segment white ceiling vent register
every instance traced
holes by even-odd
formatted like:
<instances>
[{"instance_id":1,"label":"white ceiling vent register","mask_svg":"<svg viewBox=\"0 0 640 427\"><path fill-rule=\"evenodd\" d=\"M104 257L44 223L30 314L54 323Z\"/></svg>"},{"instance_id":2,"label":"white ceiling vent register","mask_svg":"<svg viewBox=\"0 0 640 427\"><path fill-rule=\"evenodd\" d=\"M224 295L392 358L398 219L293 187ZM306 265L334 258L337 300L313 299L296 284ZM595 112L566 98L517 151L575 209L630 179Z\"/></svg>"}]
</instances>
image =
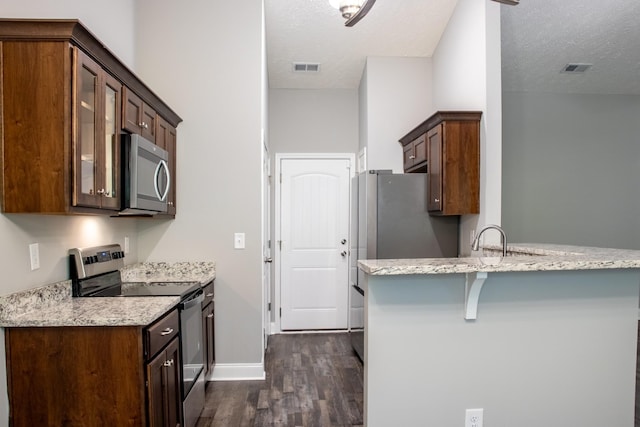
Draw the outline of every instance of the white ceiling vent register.
<instances>
[{"instance_id":1,"label":"white ceiling vent register","mask_svg":"<svg viewBox=\"0 0 640 427\"><path fill-rule=\"evenodd\" d=\"M593 64L583 63L570 63L565 65L561 71L563 73L583 73L589 69L593 66Z\"/></svg>"},{"instance_id":2,"label":"white ceiling vent register","mask_svg":"<svg viewBox=\"0 0 640 427\"><path fill-rule=\"evenodd\" d=\"M293 65L293 71L295 72L310 73L318 73L320 70L320 64L318 63L308 63L294 62Z\"/></svg>"}]
</instances>

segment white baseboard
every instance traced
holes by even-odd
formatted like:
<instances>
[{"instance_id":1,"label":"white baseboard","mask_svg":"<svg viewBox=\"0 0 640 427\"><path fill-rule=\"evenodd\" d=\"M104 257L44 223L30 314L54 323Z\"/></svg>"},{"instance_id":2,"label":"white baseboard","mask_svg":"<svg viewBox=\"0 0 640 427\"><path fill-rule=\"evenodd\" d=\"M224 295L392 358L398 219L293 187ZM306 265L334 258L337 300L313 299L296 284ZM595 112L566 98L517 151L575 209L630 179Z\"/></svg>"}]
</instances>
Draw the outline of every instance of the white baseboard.
<instances>
[{"instance_id":1,"label":"white baseboard","mask_svg":"<svg viewBox=\"0 0 640 427\"><path fill-rule=\"evenodd\" d=\"M259 363L255 364L251 363L244 363L226 364L216 363L213 368L213 370L206 379L208 381L231 381L254 380L265 380L266 376L263 363Z\"/></svg>"}]
</instances>

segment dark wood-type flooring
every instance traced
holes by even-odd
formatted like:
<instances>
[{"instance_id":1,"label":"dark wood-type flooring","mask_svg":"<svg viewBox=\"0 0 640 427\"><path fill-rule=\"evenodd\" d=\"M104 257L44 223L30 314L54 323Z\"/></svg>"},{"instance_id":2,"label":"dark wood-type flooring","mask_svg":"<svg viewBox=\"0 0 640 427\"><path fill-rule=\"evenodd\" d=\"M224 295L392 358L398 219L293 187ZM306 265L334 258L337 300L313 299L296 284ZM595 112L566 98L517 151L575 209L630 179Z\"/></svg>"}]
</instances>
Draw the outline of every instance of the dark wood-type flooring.
<instances>
[{"instance_id":1,"label":"dark wood-type flooring","mask_svg":"<svg viewBox=\"0 0 640 427\"><path fill-rule=\"evenodd\" d=\"M205 407L196 427L293 426L315 426L322 427L345 426L363 426L363 371L361 363L351 348L348 333L331 333L327 334L310 334L274 335L269 337L265 359L266 381L207 382Z\"/></svg>"}]
</instances>

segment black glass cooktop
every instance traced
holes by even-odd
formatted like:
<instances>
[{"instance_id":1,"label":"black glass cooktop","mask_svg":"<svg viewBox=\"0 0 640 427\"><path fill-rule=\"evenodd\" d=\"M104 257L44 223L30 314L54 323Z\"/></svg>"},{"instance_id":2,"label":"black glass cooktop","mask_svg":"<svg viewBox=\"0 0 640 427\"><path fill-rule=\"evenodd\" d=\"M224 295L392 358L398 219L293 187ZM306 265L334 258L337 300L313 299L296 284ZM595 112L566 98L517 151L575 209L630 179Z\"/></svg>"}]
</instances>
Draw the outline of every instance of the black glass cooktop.
<instances>
[{"instance_id":1,"label":"black glass cooktop","mask_svg":"<svg viewBox=\"0 0 640 427\"><path fill-rule=\"evenodd\" d=\"M200 288L200 284L197 282L152 282L150 283L136 282L130 283L122 283L121 288L121 296L178 296L183 297L195 291Z\"/></svg>"}]
</instances>

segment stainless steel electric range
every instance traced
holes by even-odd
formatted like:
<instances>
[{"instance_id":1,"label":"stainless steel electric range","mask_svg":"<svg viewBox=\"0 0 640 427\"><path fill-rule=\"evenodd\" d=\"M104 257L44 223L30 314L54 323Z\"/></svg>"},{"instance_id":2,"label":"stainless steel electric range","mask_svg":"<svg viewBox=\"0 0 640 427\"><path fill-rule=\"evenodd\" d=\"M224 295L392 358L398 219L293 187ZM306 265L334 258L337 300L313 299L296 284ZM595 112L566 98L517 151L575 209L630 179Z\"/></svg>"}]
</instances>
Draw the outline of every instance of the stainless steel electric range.
<instances>
[{"instance_id":1,"label":"stainless steel electric range","mask_svg":"<svg viewBox=\"0 0 640 427\"><path fill-rule=\"evenodd\" d=\"M195 425L204 405L204 393L205 389L204 372L203 334L202 327L201 306L204 296L199 282L144 282L122 283L120 269L124 267L124 253L118 244L102 246L69 249L69 258L73 297L134 297L179 296L180 336L180 348L182 364L182 379L183 427L191 427Z\"/></svg>"}]
</instances>

